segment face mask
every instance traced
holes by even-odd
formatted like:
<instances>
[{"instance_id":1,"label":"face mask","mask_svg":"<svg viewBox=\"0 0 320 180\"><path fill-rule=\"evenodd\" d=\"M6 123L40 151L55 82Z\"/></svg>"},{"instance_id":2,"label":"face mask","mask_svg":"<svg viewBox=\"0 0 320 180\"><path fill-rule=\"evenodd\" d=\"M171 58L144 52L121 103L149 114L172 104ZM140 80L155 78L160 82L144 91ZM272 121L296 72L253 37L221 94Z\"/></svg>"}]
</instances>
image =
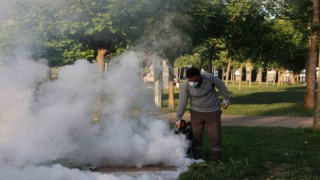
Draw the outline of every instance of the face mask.
<instances>
[{"instance_id":1,"label":"face mask","mask_svg":"<svg viewBox=\"0 0 320 180\"><path fill-rule=\"evenodd\" d=\"M198 84L198 82L188 82L191 87L196 87Z\"/></svg>"}]
</instances>

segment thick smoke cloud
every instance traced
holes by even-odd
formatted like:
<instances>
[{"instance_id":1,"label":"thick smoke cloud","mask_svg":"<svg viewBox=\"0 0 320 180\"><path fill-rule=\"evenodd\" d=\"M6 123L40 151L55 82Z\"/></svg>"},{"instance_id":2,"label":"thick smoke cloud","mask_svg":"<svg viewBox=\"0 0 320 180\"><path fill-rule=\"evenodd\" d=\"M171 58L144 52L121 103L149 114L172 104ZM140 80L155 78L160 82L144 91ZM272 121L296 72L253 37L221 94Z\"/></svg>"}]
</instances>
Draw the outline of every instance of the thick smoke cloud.
<instances>
[{"instance_id":1,"label":"thick smoke cloud","mask_svg":"<svg viewBox=\"0 0 320 180\"><path fill-rule=\"evenodd\" d=\"M0 133L1 137L0 146L0 165L4 170L9 167L23 168L22 173L36 169L40 165L40 169L47 169L47 165L61 163L67 166L76 167L109 165L141 167L145 165L158 164L181 166L188 163L184 156L187 147L187 143L182 136L174 135L168 124L165 120L153 119L145 115L131 115L133 108L138 110L151 106L152 98L146 97L147 91L143 86L139 72L139 67L142 56L133 52L129 52L117 58L121 59L120 63L113 66L113 70L107 73L104 81L98 80L96 64L91 64L85 60L79 60L74 65L62 67L59 71L59 78L54 81L48 81L48 68L41 62L23 59L12 60L1 64L0 69L1 74L0 81L0 97L1 103L0 108L1 120ZM97 92L102 93L105 98L103 106L101 123L95 124L91 122L94 101ZM55 171L49 169L48 172ZM9 172L0 174L8 174Z\"/></svg>"},{"instance_id":2,"label":"thick smoke cloud","mask_svg":"<svg viewBox=\"0 0 320 180\"><path fill-rule=\"evenodd\" d=\"M147 114L155 108L151 92L144 86L141 77L141 64L146 54L129 51L113 59L110 70L104 79L99 79L97 64L91 64L86 60L77 60L75 64L59 68L58 79L53 81L49 80L49 68L46 64L46 60L34 60L30 58L34 50L25 44L32 43L34 36L28 36L20 33L18 29L12 31L1 28L1 32L5 32L15 37L14 44L9 49L14 52L15 56L0 58L0 179L79 179L134 179L128 176L116 176L77 170L72 167L118 166L133 166L138 167L157 164L179 166L178 171L159 175L163 177L174 178L192 162L184 157L187 145L184 137L175 135L166 120L151 118ZM16 3L24 3L32 9L36 9L46 4L62 8L60 1L39 0L35 1L13 1L5 0L0 7L0 23L14 17ZM179 34L180 30L174 29L167 41L151 42L154 51L160 51L156 54L162 54L166 43L171 44L177 42L182 43ZM100 123L92 124L92 116L96 99L100 93L103 98ZM149 44L149 36L133 49L137 51L143 49ZM154 175L146 174L138 177L140 179L152 179ZM164 30L169 31L171 27L165 26ZM170 25L169 18L164 24Z\"/></svg>"}]
</instances>

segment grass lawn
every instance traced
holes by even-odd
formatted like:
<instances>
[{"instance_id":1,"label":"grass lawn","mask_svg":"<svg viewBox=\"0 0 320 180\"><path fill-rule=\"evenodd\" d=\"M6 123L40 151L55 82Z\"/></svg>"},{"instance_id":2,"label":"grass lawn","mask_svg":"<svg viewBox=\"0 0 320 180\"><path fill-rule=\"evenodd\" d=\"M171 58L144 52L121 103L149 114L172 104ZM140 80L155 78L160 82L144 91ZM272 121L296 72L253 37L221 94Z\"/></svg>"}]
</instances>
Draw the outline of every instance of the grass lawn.
<instances>
[{"instance_id":1,"label":"grass lawn","mask_svg":"<svg viewBox=\"0 0 320 180\"><path fill-rule=\"evenodd\" d=\"M304 109L303 107L305 86L301 85L268 86L262 85L260 88L257 83L253 83L252 88L251 88L244 82L241 91L238 90L238 85L230 83L228 88L230 93L230 97L231 105L228 109L223 111L223 114L229 115L233 115L270 116L313 116L313 111ZM168 103L167 99L168 99L167 91L164 91L163 104L162 111L168 111L167 107ZM179 89L175 89L175 104L177 109L178 104L179 94ZM188 105L187 109L191 107Z\"/></svg>"},{"instance_id":2,"label":"grass lawn","mask_svg":"<svg viewBox=\"0 0 320 180\"><path fill-rule=\"evenodd\" d=\"M264 179L320 179L320 133L310 128L301 128L297 129L291 128L249 127L235 127L230 126L222 128L223 162L219 164L214 164L209 161L210 144L206 133L203 140L205 155L205 162L191 165L188 170L180 175L178 179ZM229 89L231 96L231 105L228 109L223 111L224 114L237 115L278 116L313 116L313 111L303 109L303 101L305 88L303 85L267 86L260 87L254 83L251 89L245 82L239 92L236 84L230 84ZM167 111L167 95L165 95L163 104L164 106L163 111ZM176 105L178 104L179 90L175 90Z\"/></svg>"},{"instance_id":3,"label":"grass lawn","mask_svg":"<svg viewBox=\"0 0 320 180\"><path fill-rule=\"evenodd\" d=\"M188 170L180 175L179 179L236 179L320 179L320 133L309 128L304 129L257 127L223 127L222 132L223 140L223 162L219 164L212 164L209 160L209 155L210 147L207 135L204 136L204 146L206 162L191 165Z\"/></svg>"}]
</instances>

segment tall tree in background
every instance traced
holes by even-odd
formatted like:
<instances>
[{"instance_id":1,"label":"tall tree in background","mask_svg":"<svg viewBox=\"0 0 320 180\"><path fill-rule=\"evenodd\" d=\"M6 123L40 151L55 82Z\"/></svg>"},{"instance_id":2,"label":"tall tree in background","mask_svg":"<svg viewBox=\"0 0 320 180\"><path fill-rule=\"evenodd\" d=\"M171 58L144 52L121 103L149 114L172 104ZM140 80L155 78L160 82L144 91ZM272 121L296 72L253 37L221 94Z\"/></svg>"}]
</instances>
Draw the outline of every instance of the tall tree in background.
<instances>
[{"instance_id":1,"label":"tall tree in background","mask_svg":"<svg viewBox=\"0 0 320 180\"><path fill-rule=\"evenodd\" d=\"M304 107L312 109L315 105L315 98L316 70L317 63L318 57L318 53L319 33L319 0L313 0L313 15L311 27L310 45L309 56L307 66L307 74L306 81L307 85L306 87L305 96Z\"/></svg>"},{"instance_id":2,"label":"tall tree in background","mask_svg":"<svg viewBox=\"0 0 320 180\"><path fill-rule=\"evenodd\" d=\"M248 60L252 60L253 63L258 60L262 57L263 53L263 45L265 40L266 34L268 34L271 29L267 26L266 19L267 14L263 9L262 2L255 0L251 1L247 1L227 0L226 3L226 9L228 16L228 21L224 24L226 24L225 33L224 31L223 38L225 39L228 55L231 60L235 62L237 61L241 64ZM239 81L239 91L241 88L241 78ZM240 69L240 74L242 74L242 69ZM240 68L244 66L241 65Z\"/></svg>"},{"instance_id":3,"label":"tall tree in background","mask_svg":"<svg viewBox=\"0 0 320 180\"><path fill-rule=\"evenodd\" d=\"M307 65L306 80L307 81L304 102L304 108L314 108L315 102L315 72L317 57L311 57L316 55L317 44L318 28L316 24L320 22L317 20L319 16L315 11L318 6L319 1L305 0L285 0L287 1L279 0L263 0L265 9L274 17L281 20L286 21L290 21L293 25L294 29L302 33L303 39L306 43L308 37L310 43L309 56L307 57L308 53L301 49L297 56L296 52L290 55L295 55L294 60L304 61L308 58L306 65ZM308 31L311 30L311 32Z\"/></svg>"},{"instance_id":4,"label":"tall tree in background","mask_svg":"<svg viewBox=\"0 0 320 180\"><path fill-rule=\"evenodd\" d=\"M319 0L313 0L313 26L314 26L312 30L310 46L309 59L308 63L310 63L310 61L312 61L311 63L316 63L319 52L318 48L319 28ZM320 93L319 91L320 79L318 75L318 88L317 95L316 108L313 123L313 127L317 129L320 129ZM307 76L307 79L311 79L308 81L314 80ZM319 63L318 61L319 65L318 67L320 68L320 61ZM316 67L313 68L314 72ZM313 89L309 89L310 92ZM308 68L308 72L309 70L311 68ZM310 104L308 103L308 105L312 105Z\"/></svg>"}]
</instances>

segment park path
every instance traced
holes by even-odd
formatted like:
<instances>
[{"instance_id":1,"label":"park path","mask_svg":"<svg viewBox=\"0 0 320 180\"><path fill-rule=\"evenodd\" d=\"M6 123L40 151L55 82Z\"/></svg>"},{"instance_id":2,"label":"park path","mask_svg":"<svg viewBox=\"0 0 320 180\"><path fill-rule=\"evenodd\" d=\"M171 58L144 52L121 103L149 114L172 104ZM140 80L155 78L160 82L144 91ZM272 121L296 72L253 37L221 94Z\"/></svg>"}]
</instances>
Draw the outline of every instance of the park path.
<instances>
[{"instance_id":1,"label":"park path","mask_svg":"<svg viewBox=\"0 0 320 180\"><path fill-rule=\"evenodd\" d=\"M275 116L254 116L232 115L222 115L222 125L225 126L251 126L251 127L255 126L276 127L300 128L305 128L312 127L313 119L313 117L297 117ZM175 116L176 114L172 112L173 113L164 113L156 115L154 116L158 116L173 122L176 120ZM190 114L186 112L182 119L190 120Z\"/></svg>"}]
</instances>

